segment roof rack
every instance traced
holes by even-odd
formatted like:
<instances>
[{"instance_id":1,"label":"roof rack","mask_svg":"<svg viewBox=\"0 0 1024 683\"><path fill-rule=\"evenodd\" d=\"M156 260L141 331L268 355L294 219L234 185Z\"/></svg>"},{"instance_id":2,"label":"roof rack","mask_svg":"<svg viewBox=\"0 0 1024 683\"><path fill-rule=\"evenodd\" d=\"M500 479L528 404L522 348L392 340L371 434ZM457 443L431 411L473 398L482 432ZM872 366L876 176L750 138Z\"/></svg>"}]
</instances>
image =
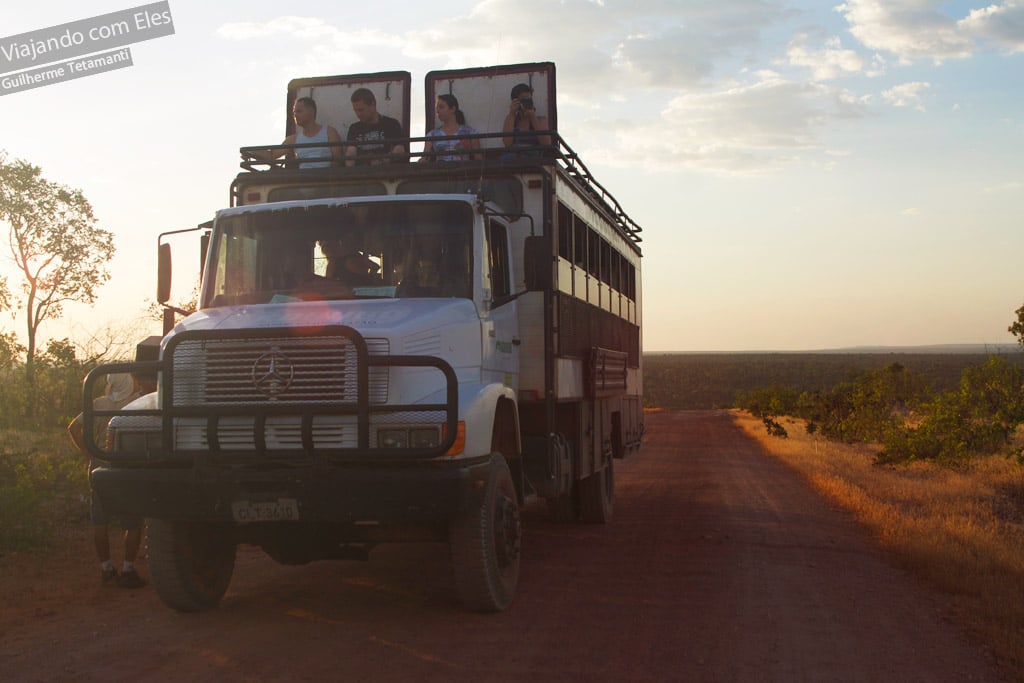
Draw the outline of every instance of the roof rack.
<instances>
[{"instance_id":1,"label":"roof rack","mask_svg":"<svg viewBox=\"0 0 1024 683\"><path fill-rule=\"evenodd\" d=\"M642 228L628 216L614 197L594 176L571 147L555 131L537 131L538 135L550 136L553 143L549 145L518 146L514 149L481 145L481 149L467 160L419 164L408 162L429 162L441 152L410 151L402 153L367 153L326 167L301 169L300 162L308 163L314 159L299 160L286 156L290 151L303 148L349 148L358 143L344 142L325 142L242 147L240 167L249 173L255 174L271 172L300 173L309 178L324 175L337 178L367 175L396 175L396 166L382 167L373 163L387 162L400 165L402 175L436 172L439 164L451 169L512 170L541 165L556 165L585 192L606 209L611 220L626 237L636 243L642 242ZM504 133L479 133L471 135L422 137L392 140L374 141L374 145L392 143L410 149L412 144L453 139L475 139L500 143Z\"/></svg>"}]
</instances>

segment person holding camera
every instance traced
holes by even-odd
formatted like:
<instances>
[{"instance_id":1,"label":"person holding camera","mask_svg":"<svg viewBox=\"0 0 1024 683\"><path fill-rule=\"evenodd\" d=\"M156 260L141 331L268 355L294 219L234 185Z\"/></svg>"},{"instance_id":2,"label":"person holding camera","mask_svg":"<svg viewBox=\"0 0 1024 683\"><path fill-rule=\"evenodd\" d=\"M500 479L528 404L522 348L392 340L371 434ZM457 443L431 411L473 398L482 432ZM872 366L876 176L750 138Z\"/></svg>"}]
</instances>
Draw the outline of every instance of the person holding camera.
<instances>
[{"instance_id":1,"label":"person holding camera","mask_svg":"<svg viewBox=\"0 0 1024 683\"><path fill-rule=\"evenodd\" d=\"M523 82L512 87L509 111L505 118L503 126L503 141L506 147L512 150L522 150L520 154L531 155L538 155L542 152L537 147L551 145L551 135L537 133L547 130L547 121L545 117L538 117L534 103L532 88Z\"/></svg>"}]
</instances>

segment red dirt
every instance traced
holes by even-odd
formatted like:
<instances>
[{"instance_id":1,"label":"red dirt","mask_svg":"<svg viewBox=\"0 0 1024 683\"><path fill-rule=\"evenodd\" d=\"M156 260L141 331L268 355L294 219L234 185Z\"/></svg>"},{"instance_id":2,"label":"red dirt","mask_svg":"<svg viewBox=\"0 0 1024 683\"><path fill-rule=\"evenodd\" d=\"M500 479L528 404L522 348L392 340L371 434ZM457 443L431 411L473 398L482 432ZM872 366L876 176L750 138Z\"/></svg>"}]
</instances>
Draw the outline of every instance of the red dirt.
<instances>
[{"instance_id":1,"label":"red dirt","mask_svg":"<svg viewBox=\"0 0 1024 683\"><path fill-rule=\"evenodd\" d=\"M1020 677L1020 672L1000 670L980 645L970 642L951 620L951 602L885 562L846 513L830 508L793 473L765 454L733 425L727 412L663 412L647 416L648 431L641 452L616 463L615 518L609 526L561 525L548 521L543 504L525 510L524 558L517 597L510 610L493 616L462 612L451 585L446 548L437 544L377 548L368 562L320 562L302 567L280 567L256 549L241 548L235 578L219 609L185 616L164 608L150 587L134 591L100 587L85 527L52 557L0 557L0 670L6 680L144 681L395 680L515 680L1002 681Z\"/></svg>"}]
</instances>

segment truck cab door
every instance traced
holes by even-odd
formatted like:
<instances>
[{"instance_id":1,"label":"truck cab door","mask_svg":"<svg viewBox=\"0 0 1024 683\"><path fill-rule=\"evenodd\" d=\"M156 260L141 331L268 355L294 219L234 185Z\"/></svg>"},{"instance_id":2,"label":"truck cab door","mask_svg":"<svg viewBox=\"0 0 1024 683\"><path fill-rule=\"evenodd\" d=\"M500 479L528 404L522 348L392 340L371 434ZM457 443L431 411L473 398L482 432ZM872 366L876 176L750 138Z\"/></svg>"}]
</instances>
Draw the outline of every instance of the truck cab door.
<instances>
[{"instance_id":1,"label":"truck cab door","mask_svg":"<svg viewBox=\"0 0 1024 683\"><path fill-rule=\"evenodd\" d=\"M520 336L518 326L518 305L512 290L512 267L508 225L501 220L490 216L485 229L484 279L483 352L483 381L503 383L518 393L519 373Z\"/></svg>"}]
</instances>

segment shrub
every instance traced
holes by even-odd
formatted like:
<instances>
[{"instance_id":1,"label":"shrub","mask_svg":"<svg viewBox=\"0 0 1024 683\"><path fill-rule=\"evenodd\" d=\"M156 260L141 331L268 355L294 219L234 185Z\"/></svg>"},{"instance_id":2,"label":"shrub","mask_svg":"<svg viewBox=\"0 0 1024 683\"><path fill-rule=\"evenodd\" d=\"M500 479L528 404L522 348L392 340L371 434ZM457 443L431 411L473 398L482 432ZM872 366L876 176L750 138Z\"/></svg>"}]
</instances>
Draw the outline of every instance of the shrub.
<instances>
[{"instance_id":1,"label":"shrub","mask_svg":"<svg viewBox=\"0 0 1024 683\"><path fill-rule=\"evenodd\" d=\"M884 447L875 460L884 464L926 460L949 464L962 463L976 454L992 453L1006 446L1020 424L1024 423L1024 369L1002 357L993 356L983 363L964 368L957 388L933 396L923 375L912 373L897 362L838 384L830 390L799 393L791 387L776 385L739 392L735 405L762 419L770 435L785 437L785 429L774 419L782 414L806 419L809 435L819 431L828 439L845 442L880 442ZM1024 461L1020 448L1010 456Z\"/></svg>"},{"instance_id":2,"label":"shrub","mask_svg":"<svg viewBox=\"0 0 1024 683\"><path fill-rule=\"evenodd\" d=\"M1005 446L1017 428L1024 420L1024 375L1019 367L1000 357L991 357L986 363L964 369L959 389L942 393L925 407L923 420L916 426L902 424L888 433L883 440L883 449L876 460L881 463L909 462L915 460L932 460L945 463L961 463L976 454L992 453Z\"/></svg>"},{"instance_id":3,"label":"shrub","mask_svg":"<svg viewBox=\"0 0 1024 683\"><path fill-rule=\"evenodd\" d=\"M784 426L775 420L768 417L764 417L763 422L770 436L782 438L788 438L788 433Z\"/></svg>"},{"instance_id":4,"label":"shrub","mask_svg":"<svg viewBox=\"0 0 1024 683\"><path fill-rule=\"evenodd\" d=\"M849 443L856 442L879 441L900 424L912 406L919 404L927 394L927 383L923 375L912 373L899 363L892 363L886 367L864 374L852 381L839 384L830 391L807 396L802 400L803 410L798 416L820 425L821 432L828 438Z\"/></svg>"},{"instance_id":5,"label":"shrub","mask_svg":"<svg viewBox=\"0 0 1024 683\"><path fill-rule=\"evenodd\" d=\"M86 511L84 498L88 491L85 460L74 452L62 431L35 433L19 431L0 432L0 545L0 554L43 546L52 541L57 524L78 517L83 517Z\"/></svg>"},{"instance_id":6,"label":"shrub","mask_svg":"<svg viewBox=\"0 0 1024 683\"><path fill-rule=\"evenodd\" d=\"M795 414L800 397L796 389L786 386L774 384L768 387L757 388L737 393L736 406L750 412L760 418Z\"/></svg>"}]
</instances>

